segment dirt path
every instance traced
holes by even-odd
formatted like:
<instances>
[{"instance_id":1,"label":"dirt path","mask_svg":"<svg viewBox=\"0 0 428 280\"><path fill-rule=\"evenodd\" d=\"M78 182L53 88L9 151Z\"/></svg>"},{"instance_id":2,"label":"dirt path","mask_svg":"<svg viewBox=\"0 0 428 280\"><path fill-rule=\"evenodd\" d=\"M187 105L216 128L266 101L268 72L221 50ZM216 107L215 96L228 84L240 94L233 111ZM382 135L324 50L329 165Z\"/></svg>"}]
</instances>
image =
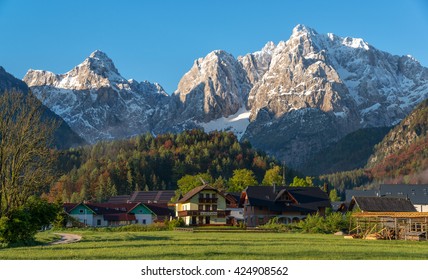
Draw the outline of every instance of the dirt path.
<instances>
[{"instance_id":1,"label":"dirt path","mask_svg":"<svg viewBox=\"0 0 428 280\"><path fill-rule=\"evenodd\" d=\"M57 234L61 237L60 240L59 240L49 243L49 245L67 244L77 242L81 240L82 236L76 234L60 233L54 233Z\"/></svg>"}]
</instances>

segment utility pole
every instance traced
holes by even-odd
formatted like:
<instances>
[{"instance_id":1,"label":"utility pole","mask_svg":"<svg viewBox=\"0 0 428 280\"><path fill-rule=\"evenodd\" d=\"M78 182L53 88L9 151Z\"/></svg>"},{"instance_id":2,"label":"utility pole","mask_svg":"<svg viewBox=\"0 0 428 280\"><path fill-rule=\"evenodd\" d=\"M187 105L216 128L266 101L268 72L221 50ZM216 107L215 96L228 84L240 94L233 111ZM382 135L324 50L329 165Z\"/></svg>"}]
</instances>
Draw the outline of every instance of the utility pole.
<instances>
[{"instance_id":1,"label":"utility pole","mask_svg":"<svg viewBox=\"0 0 428 280\"><path fill-rule=\"evenodd\" d=\"M282 185L284 186L286 185L286 181L285 177L286 173L285 160L283 162L283 171L282 178L283 176L282 181Z\"/></svg>"}]
</instances>

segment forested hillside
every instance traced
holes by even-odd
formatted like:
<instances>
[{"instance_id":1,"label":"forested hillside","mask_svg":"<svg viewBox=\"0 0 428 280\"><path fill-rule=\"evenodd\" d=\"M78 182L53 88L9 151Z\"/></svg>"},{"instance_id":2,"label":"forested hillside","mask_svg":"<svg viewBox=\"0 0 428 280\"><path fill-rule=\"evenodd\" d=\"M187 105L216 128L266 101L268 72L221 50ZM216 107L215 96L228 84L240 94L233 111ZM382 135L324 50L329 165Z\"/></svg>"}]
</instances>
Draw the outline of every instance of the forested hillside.
<instances>
[{"instance_id":1,"label":"forested hillside","mask_svg":"<svg viewBox=\"0 0 428 280\"><path fill-rule=\"evenodd\" d=\"M319 176L320 181L329 183L332 186L340 190L348 189L358 187L375 187L382 183L428 184L428 100L425 100L407 117L387 134L380 143L375 146L373 154L364 168L350 171Z\"/></svg>"},{"instance_id":2,"label":"forested hillside","mask_svg":"<svg viewBox=\"0 0 428 280\"><path fill-rule=\"evenodd\" d=\"M374 151L374 146L380 142L391 129L391 127L375 127L373 128L363 128L349 134L340 140L315 155L300 171L308 175L319 175L352 170L362 168L366 165L368 160Z\"/></svg>"},{"instance_id":3,"label":"forested hillside","mask_svg":"<svg viewBox=\"0 0 428 280\"><path fill-rule=\"evenodd\" d=\"M234 169L248 169L253 172L257 181L261 183L267 169L279 164L272 158L253 149L248 142L240 143L234 134L225 132L214 132L207 134L200 130L192 130L177 134L169 134L154 136L150 134L141 135L131 139L107 142L100 142L94 145L61 152L59 159L59 174L63 174L46 194L51 200L74 201L79 201L88 199L102 201L113 195L128 194L136 190L150 190L177 189L177 181L185 175L194 175L200 173L206 173L226 184L228 179L232 177ZM287 181L291 181L294 175L289 169L287 173Z\"/></svg>"},{"instance_id":4,"label":"forested hillside","mask_svg":"<svg viewBox=\"0 0 428 280\"><path fill-rule=\"evenodd\" d=\"M372 172L374 179L378 180L382 180L386 182L407 183L428 183L428 100L425 100L407 117L396 127L388 133L384 139L375 148L375 152L368 162L367 166Z\"/></svg>"}]
</instances>

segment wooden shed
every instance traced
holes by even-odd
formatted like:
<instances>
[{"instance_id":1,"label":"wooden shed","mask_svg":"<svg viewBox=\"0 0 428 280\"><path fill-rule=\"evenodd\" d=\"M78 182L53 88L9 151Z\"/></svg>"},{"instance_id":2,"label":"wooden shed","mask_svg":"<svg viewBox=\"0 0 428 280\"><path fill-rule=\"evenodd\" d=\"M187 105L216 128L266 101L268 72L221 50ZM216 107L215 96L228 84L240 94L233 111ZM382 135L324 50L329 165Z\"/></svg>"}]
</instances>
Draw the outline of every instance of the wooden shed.
<instances>
[{"instance_id":1,"label":"wooden shed","mask_svg":"<svg viewBox=\"0 0 428 280\"><path fill-rule=\"evenodd\" d=\"M428 212L359 212L353 214L354 223L351 227L355 235L362 238L375 237L376 239L415 240L421 241L422 240L427 240L428 220Z\"/></svg>"}]
</instances>

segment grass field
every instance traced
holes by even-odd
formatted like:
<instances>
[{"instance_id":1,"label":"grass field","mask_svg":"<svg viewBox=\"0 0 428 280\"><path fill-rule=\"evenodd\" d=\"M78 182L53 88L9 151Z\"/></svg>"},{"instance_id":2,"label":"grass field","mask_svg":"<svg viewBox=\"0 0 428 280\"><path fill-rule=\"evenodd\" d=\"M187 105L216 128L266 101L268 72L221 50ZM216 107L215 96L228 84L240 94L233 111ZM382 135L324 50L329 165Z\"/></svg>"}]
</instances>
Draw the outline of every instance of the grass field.
<instances>
[{"instance_id":1,"label":"grass field","mask_svg":"<svg viewBox=\"0 0 428 280\"><path fill-rule=\"evenodd\" d=\"M98 260L107 259L119 260L126 259L220 259L227 260L238 259L275 259L280 260L284 259L293 260L310 259L314 260L331 259L349 260L392 259L404 260L409 259L428 260L428 242L364 240L349 240L339 236L316 234L277 233L267 232L181 232L173 231L151 232L99 232L84 231L72 233L80 234L84 237L80 242L71 244L46 246L42 245L28 247L0 248L0 259L40 259L44 260L51 259L59 260L68 259L77 259L81 260L92 259ZM53 233L47 232L38 235L38 240L51 240Z\"/></svg>"}]
</instances>

